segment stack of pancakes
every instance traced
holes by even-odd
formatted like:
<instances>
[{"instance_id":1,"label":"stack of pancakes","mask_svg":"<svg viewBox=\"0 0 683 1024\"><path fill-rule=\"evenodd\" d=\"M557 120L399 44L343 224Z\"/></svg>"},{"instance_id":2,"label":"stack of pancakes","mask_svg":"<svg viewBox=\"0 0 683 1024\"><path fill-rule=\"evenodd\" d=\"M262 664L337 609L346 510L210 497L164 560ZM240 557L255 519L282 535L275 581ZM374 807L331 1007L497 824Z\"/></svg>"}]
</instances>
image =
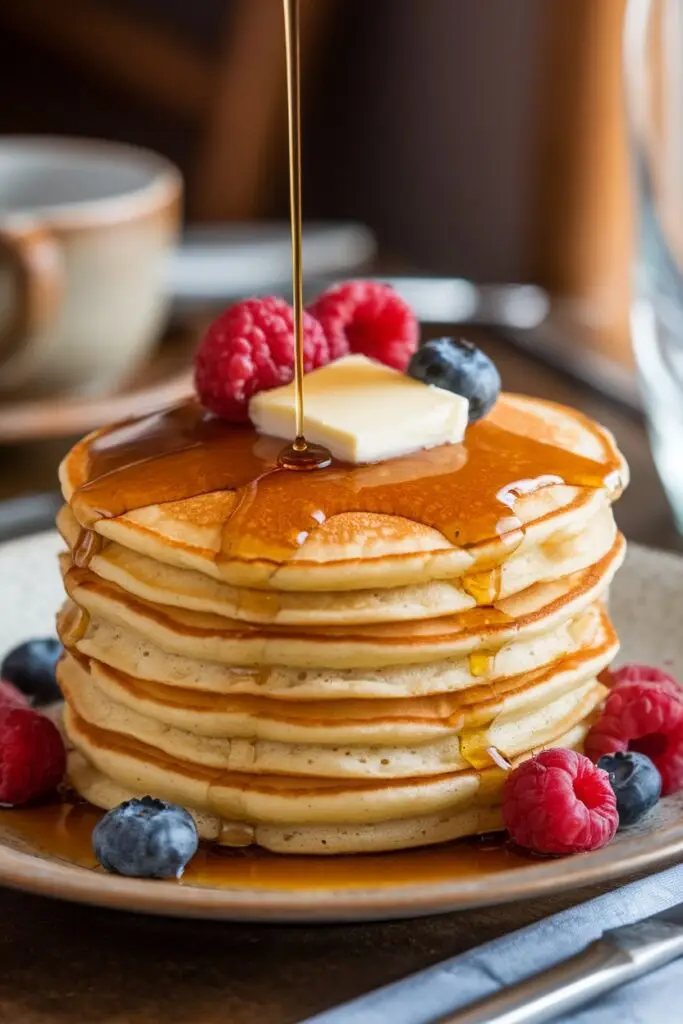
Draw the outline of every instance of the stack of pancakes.
<instances>
[{"instance_id":1,"label":"stack of pancakes","mask_svg":"<svg viewBox=\"0 0 683 1024\"><path fill-rule=\"evenodd\" d=\"M627 469L609 434L569 408L504 394L489 418L511 433L582 455L606 467L602 486L577 486L550 479L541 486L518 487L513 512L521 527L514 545L502 534L462 548L434 528L407 518L357 509L333 516L312 531L268 579L241 586L227 580L218 557L224 525L235 499L228 491L192 494L180 500L142 506L96 522L88 558L78 557L85 541L73 498L84 481L87 439L72 450L60 468L65 503L57 522L68 549L61 561L68 598L58 621L67 652L58 671L66 701L65 728L72 746L69 775L75 788L93 804L105 808L146 792L184 805L193 813L202 836L228 846L258 845L278 852L325 853L398 849L434 843L500 828L500 793L510 765L547 746L580 748L605 691L598 677L616 654L617 640L606 611L606 593L625 551L610 508L626 482ZM249 580L249 564L244 562L239 578Z\"/></svg>"}]
</instances>

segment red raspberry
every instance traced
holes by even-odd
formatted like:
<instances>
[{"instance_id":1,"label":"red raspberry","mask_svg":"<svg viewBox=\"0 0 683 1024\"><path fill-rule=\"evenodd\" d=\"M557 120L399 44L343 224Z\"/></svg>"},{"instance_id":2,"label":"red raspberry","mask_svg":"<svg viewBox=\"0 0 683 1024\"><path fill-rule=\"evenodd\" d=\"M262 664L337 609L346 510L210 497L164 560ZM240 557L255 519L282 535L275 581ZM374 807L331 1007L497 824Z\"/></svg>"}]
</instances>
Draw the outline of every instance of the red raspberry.
<instances>
[{"instance_id":1,"label":"red raspberry","mask_svg":"<svg viewBox=\"0 0 683 1024\"><path fill-rule=\"evenodd\" d=\"M611 686L617 686L626 683L649 683L661 686L666 691L683 699L683 690L672 676L658 668L638 663L631 663L611 672Z\"/></svg>"},{"instance_id":2,"label":"red raspberry","mask_svg":"<svg viewBox=\"0 0 683 1024\"><path fill-rule=\"evenodd\" d=\"M3 679L0 679L0 706L23 707L29 707L29 702L26 696L11 683Z\"/></svg>"},{"instance_id":3,"label":"red raspberry","mask_svg":"<svg viewBox=\"0 0 683 1024\"><path fill-rule=\"evenodd\" d=\"M0 705L0 804L13 806L23 804L53 792L62 780L66 769L66 754L63 741L57 728L51 721L33 709Z\"/></svg>"},{"instance_id":4,"label":"red raspberry","mask_svg":"<svg viewBox=\"0 0 683 1024\"><path fill-rule=\"evenodd\" d=\"M586 737L585 752L595 761L605 754L631 750L643 753L651 759L662 776L662 796L683 788L683 696L677 686L674 691L671 678L667 677L663 682L620 682L609 694L601 714Z\"/></svg>"},{"instance_id":5,"label":"red raspberry","mask_svg":"<svg viewBox=\"0 0 683 1024\"><path fill-rule=\"evenodd\" d=\"M289 383L294 377L294 337L292 308L282 299L270 297L261 299L247 299L228 308L209 327L195 355L195 387L203 405L218 415L234 422L248 421L248 400L256 393ZM306 373L329 362L329 349L321 326L310 314L304 313L304 365Z\"/></svg>"},{"instance_id":6,"label":"red raspberry","mask_svg":"<svg viewBox=\"0 0 683 1024\"><path fill-rule=\"evenodd\" d=\"M366 281L350 281L325 291L308 309L321 323L327 338L332 358L336 359L350 352L361 353L403 372L418 346L419 326L413 311L389 285Z\"/></svg>"},{"instance_id":7,"label":"red raspberry","mask_svg":"<svg viewBox=\"0 0 683 1024\"><path fill-rule=\"evenodd\" d=\"M544 751L520 764L508 777L504 786L502 811L504 824L514 842L535 852L547 854L566 854L597 849L607 844L615 835L618 825L616 798L607 772L596 767L587 757L572 750L558 748Z\"/></svg>"}]
</instances>

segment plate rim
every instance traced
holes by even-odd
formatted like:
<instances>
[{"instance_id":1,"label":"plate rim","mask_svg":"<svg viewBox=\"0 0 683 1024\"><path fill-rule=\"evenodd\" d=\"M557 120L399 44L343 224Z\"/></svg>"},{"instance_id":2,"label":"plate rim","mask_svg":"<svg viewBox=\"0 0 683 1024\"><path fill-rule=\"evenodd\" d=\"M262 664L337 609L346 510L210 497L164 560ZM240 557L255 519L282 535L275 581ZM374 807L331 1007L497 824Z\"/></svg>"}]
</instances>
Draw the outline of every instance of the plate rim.
<instances>
[{"instance_id":1,"label":"plate rim","mask_svg":"<svg viewBox=\"0 0 683 1024\"><path fill-rule=\"evenodd\" d=\"M514 902L526 898L538 898L563 891L576 890L670 864L677 858L683 859L683 817L667 826L623 840L618 847L606 846L599 850L513 868L486 876L487 884L482 890L482 876L417 884L395 883L382 888L289 889L217 887L114 876L63 860L14 849L0 840L0 884L37 895L136 913L253 923L314 924L350 923L415 918Z\"/></svg>"}]
</instances>

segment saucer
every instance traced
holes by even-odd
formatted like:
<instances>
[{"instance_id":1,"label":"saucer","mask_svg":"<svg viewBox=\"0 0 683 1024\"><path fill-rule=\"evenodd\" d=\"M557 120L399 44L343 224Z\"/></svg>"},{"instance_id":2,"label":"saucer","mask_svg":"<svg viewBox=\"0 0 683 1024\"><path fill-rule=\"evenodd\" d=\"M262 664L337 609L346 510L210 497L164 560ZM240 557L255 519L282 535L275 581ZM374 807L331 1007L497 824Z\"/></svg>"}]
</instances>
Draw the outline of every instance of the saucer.
<instances>
[{"instance_id":1,"label":"saucer","mask_svg":"<svg viewBox=\"0 0 683 1024\"><path fill-rule=\"evenodd\" d=\"M156 352L115 391L107 394L60 395L4 397L0 401L0 445L17 445L78 437L107 423L131 417L139 416L178 402L189 395L192 389L190 363L198 334L194 331L174 331L164 338Z\"/></svg>"}]
</instances>

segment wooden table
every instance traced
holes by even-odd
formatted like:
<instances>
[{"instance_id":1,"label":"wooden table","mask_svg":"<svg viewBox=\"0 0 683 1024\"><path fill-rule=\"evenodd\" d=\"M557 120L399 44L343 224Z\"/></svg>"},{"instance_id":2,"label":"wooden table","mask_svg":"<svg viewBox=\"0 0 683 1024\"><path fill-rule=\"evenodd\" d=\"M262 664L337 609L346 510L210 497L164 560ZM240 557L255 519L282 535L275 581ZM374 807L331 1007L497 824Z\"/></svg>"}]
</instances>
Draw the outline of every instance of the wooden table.
<instances>
[{"instance_id":1,"label":"wooden table","mask_svg":"<svg viewBox=\"0 0 683 1024\"><path fill-rule=\"evenodd\" d=\"M0 891L0 1020L20 1024L225 1024L288 1024L504 933L597 893L596 889L524 904L408 922L338 927L277 927L197 923L138 917L65 904L8 891ZM680 547L649 453L642 424L636 416L613 405L578 384L501 343L486 340L486 347L498 362L506 387L572 404L601 420L613 431L632 468L633 482L617 508L619 523L629 538L660 547ZM37 459L34 472L44 485L53 468Z\"/></svg>"}]
</instances>

